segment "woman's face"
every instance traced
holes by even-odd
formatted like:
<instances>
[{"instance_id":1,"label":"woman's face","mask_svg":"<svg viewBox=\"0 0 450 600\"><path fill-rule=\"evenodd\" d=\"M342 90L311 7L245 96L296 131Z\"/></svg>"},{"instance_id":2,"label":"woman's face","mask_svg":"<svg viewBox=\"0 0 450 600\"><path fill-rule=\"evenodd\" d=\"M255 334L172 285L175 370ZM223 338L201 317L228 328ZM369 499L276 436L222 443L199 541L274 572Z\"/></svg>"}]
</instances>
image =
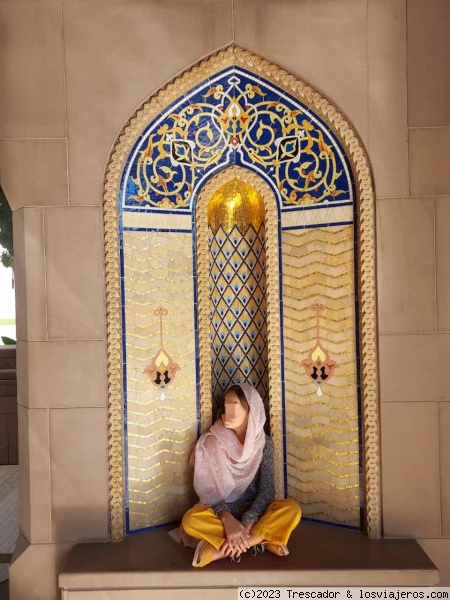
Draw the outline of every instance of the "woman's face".
<instances>
[{"instance_id":1,"label":"woman's face","mask_svg":"<svg viewBox=\"0 0 450 600\"><path fill-rule=\"evenodd\" d=\"M222 416L222 420L225 427L233 430L240 429L247 425L248 421L249 412L248 408L242 405L237 395L234 391L230 391L225 394L224 413Z\"/></svg>"}]
</instances>

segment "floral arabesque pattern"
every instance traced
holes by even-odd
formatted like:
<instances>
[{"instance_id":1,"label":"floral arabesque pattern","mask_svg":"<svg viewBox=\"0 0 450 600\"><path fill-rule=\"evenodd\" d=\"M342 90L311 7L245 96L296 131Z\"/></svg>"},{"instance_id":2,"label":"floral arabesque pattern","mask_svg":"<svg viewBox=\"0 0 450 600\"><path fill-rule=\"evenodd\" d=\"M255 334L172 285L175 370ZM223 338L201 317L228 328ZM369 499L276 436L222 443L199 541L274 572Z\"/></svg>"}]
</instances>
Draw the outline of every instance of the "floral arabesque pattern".
<instances>
[{"instance_id":1,"label":"floral arabesque pattern","mask_svg":"<svg viewBox=\"0 0 450 600\"><path fill-rule=\"evenodd\" d=\"M352 188L349 170L337 141L330 132L304 105L265 82L253 78L242 69L226 69L216 78L201 85L187 98L168 108L163 119L151 124L132 151L128 167L128 175L123 182L122 196L125 207L140 207L144 209L189 209L191 199L206 174L217 168L234 164L250 166L266 176L271 183L282 207L297 206L352 200Z\"/></svg>"}]
</instances>

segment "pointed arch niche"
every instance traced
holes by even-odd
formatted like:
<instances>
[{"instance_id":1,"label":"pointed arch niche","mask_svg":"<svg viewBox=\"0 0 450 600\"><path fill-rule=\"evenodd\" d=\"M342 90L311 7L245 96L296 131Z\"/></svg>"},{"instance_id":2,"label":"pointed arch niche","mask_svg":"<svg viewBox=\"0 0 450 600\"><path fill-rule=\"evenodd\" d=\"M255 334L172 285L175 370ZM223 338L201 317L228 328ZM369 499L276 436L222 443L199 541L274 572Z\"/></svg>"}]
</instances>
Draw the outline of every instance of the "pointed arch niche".
<instances>
[{"instance_id":1,"label":"pointed arch niche","mask_svg":"<svg viewBox=\"0 0 450 600\"><path fill-rule=\"evenodd\" d=\"M111 536L120 541L125 535L177 521L194 501L188 459L198 435L212 424L213 398L228 381L250 380L262 391L270 418L270 431L276 447L276 494L299 500L305 518L366 531L373 539L381 536L381 515L376 328L373 186L368 161L357 135L343 115L329 101L305 83L275 65L233 45L199 63L158 91L139 109L119 135L107 170L104 199L108 351L110 496Z\"/></svg>"}]
</instances>

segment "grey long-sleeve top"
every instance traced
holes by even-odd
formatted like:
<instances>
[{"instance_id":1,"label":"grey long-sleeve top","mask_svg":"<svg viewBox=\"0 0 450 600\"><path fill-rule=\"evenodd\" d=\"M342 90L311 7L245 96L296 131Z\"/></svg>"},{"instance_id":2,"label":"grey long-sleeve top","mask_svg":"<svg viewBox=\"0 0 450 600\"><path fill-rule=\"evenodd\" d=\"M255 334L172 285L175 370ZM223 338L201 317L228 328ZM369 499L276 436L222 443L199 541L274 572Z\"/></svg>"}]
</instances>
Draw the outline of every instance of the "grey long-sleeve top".
<instances>
[{"instance_id":1,"label":"grey long-sleeve top","mask_svg":"<svg viewBox=\"0 0 450 600\"><path fill-rule=\"evenodd\" d=\"M233 516L241 515L239 520L256 522L262 516L269 505L275 499L274 474L274 447L272 439L266 434L266 440L259 469L252 481L241 497L234 501L227 503L222 500L211 506L217 516L220 511L225 510L229 511Z\"/></svg>"}]
</instances>

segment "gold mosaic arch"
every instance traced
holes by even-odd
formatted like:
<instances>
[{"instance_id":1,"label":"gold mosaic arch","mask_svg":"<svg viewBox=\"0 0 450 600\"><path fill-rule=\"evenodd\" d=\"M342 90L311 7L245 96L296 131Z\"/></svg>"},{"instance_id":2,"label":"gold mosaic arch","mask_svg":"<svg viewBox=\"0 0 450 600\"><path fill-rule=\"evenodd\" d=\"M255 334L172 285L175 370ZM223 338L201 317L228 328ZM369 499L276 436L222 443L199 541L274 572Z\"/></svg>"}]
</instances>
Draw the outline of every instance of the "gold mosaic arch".
<instances>
[{"instance_id":1,"label":"gold mosaic arch","mask_svg":"<svg viewBox=\"0 0 450 600\"><path fill-rule=\"evenodd\" d=\"M242 180L258 191L265 204L266 254L268 350L269 402L271 433L275 448L275 484L278 497L284 497L283 470L283 453L281 360L280 320L279 303L278 216L275 197L269 186L260 176L242 167L232 166L222 171L211 179L200 191L195 209L198 286L198 310L200 381L200 406L202 431L207 430L211 424L211 368L209 284L208 253L208 203L215 192L225 184L234 179Z\"/></svg>"},{"instance_id":2,"label":"gold mosaic arch","mask_svg":"<svg viewBox=\"0 0 450 600\"><path fill-rule=\"evenodd\" d=\"M104 216L106 283L108 381L109 478L111 538L119 542L125 535L123 416L122 359L119 237L118 226L118 199L121 177L128 155L137 139L148 124L169 105L197 84L223 69L236 64L277 85L306 105L328 124L340 141L351 164L355 182L357 203L358 268L361 380L364 500L364 525L370 538L380 538L382 532L381 503L378 380L375 252L375 217L373 183L368 159L358 135L340 111L327 99L313 88L282 68L235 45L231 45L196 64L156 92L133 116L120 133L113 149L106 173L104 191Z\"/></svg>"}]
</instances>

